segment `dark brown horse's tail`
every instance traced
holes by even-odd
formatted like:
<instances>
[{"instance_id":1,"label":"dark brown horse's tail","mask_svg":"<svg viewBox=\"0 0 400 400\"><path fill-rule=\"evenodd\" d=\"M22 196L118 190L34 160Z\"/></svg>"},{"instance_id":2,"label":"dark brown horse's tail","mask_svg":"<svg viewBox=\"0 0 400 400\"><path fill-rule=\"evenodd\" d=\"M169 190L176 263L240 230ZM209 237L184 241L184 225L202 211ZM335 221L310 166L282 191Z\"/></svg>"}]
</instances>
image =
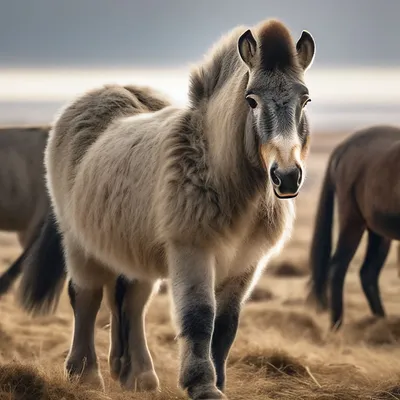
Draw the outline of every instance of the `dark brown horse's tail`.
<instances>
[{"instance_id":1,"label":"dark brown horse's tail","mask_svg":"<svg viewBox=\"0 0 400 400\"><path fill-rule=\"evenodd\" d=\"M326 291L329 274L329 263L331 255L332 243L332 230L334 210L334 202L335 188L332 176L332 163L334 159L332 154L327 166L319 200L310 252L310 258L311 276L309 284L310 286L310 296L316 301L318 308L325 310L327 307L327 295Z\"/></svg>"},{"instance_id":2,"label":"dark brown horse's tail","mask_svg":"<svg viewBox=\"0 0 400 400\"><path fill-rule=\"evenodd\" d=\"M26 250L25 250L18 259L14 261L14 262L0 277L0 296L1 296L8 292L11 287L22 271L22 262L24 258Z\"/></svg>"},{"instance_id":3,"label":"dark brown horse's tail","mask_svg":"<svg viewBox=\"0 0 400 400\"><path fill-rule=\"evenodd\" d=\"M46 314L54 312L58 304L59 298L65 282L66 276L61 234L58 230L56 221L54 215L50 212L47 216L37 238L27 250L22 262L23 273L18 291L19 300L24 310L31 314Z\"/></svg>"},{"instance_id":4,"label":"dark brown horse's tail","mask_svg":"<svg viewBox=\"0 0 400 400\"><path fill-rule=\"evenodd\" d=\"M43 225L43 220L36 228L33 234L21 255L14 262L0 277L0 296L1 296L8 292L17 278L18 278L21 273L23 269L23 263L33 244L41 230Z\"/></svg>"}]
</instances>

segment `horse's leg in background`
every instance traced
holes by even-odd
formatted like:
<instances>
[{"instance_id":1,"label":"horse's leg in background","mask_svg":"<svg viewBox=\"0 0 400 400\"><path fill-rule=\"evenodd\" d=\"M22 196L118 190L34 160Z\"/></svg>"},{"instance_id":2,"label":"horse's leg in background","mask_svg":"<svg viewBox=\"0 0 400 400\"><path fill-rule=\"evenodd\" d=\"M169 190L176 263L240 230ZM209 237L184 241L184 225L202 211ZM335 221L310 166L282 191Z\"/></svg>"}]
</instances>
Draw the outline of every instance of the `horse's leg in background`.
<instances>
[{"instance_id":1,"label":"horse's leg in background","mask_svg":"<svg viewBox=\"0 0 400 400\"><path fill-rule=\"evenodd\" d=\"M216 373L211 357L211 345L216 307L214 289L214 277L215 259L206 250L188 246L174 244L169 246L168 253L169 273L177 323L179 331L180 361L180 374L179 381L181 388L187 389L190 399L223 399L227 398L216 388Z\"/></svg>"},{"instance_id":2,"label":"horse's leg in background","mask_svg":"<svg viewBox=\"0 0 400 400\"><path fill-rule=\"evenodd\" d=\"M366 256L360 271L360 276L363 290L368 301L369 307L374 315L380 317L384 317L385 313L383 307L380 296L380 292L378 282L380 273L389 252L391 241L369 230L368 241Z\"/></svg>"},{"instance_id":3,"label":"horse's leg in background","mask_svg":"<svg viewBox=\"0 0 400 400\"><path fill-rule=\"evenodd\" d=\"M397 265L398 273L398 277L400 277L400 242L398 242L397 245Z\"/></svg>"},{"instance_id":4,"label":"horse's leg in background","mask_svg":"<svg viewBox=\"0 0 400 400\"><path fill-rule=\"evenodd\" d=\"M357 211L352 208L350 204L344 204L341 211L339 207L339 235L337 243L337 247L331 260L330 268L332 272L330 281L331 295L331 328L335 330L341 327L343 315L343 290L345 278L349 265L357 249L362 237L365 227L364 223Z\"/></svg>"},{"instance_id":5,"label":"horse's leg in background","mask_svg":"<svg viewBox=\"0 0 400 400\"><path fill-rule=\"evenodd\" d=\"M212 355L216 371L217 379L217 388L224 392L225 387L225 371L226 361L231 347L235 339L238 326L241 304L251 282L254 272L254 267L249 272L243 275L229 279L220 287L217 290L216 296L217 300L217 310L212 341Z\"/></svg>"},{"instance_id":6,"label":"horse's leg in background","mask_svg":"<svg viewBox=\"0 0 400 400\"><path fill-rule=\"evenodd\" d=\"M95 324L96 317L102 301L103 287L104 283L110 279L109 272L105 271L101 265L91 259L87 258L79 247L75 245L69 240L64 240L67 267L70 278L68 285L68 292L74 315L74 327L72 343L70 350L65 363L65 369L68 376L77 376L81 382L89 384L95 387L104 389L104 383L99 368L95 348L94 338Z\"/></svg>"},{"instance_id":7,"label":"horse's leg in background","mask_svg":"<svg viewBox=\"0 0 400 400\"><path fill-rule=\"evenodd\" d=\"M120 276L113 283L106 286L108 302L111 310L111 338L109 358L109 364L112 377L119 380L124 388L137 391L146 391L158 389L159 383L158 378L154 370L153 362L148 348L145 333L145 319L146 305L150 298L153 291L154 282L137 281L137 280L129 282Z\"/></svg>"}]
</instances>

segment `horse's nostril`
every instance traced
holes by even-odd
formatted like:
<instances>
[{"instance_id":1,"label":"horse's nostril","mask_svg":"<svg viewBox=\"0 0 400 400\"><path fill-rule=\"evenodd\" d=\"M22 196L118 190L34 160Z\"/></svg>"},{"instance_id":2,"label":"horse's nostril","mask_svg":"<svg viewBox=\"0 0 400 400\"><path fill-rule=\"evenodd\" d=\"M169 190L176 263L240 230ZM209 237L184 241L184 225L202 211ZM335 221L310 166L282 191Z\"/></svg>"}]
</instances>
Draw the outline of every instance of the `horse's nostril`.
<instances>
[{"instance_id":1,"label":"horse's nostril","mask_svg":"<svg viewBox=\"0 0 400 400\"><path fill-rule=\"evenodd\" d=\"M297 167L298 178L297 181L298 185L300 186L302 179L302 169L299 167Z\"/></svg>"},{"instance_id":2,"label":"horse's nostril","mask_svg":"<svg viewBox=\"0 0 400 400\"><path fill-rule=\"evenodd\" d=\"M270 172L271 180L276 189L279 191L280 195L292 195L297 193L301 185L302 177L302 169L298 167L293 167L288 169L271 168Z\"/></svg>"},{"instance_id":3,"label":"horse's nostril","mask_svg":"<svg viewBox=\"0 0 400 400\"><path fill-rule=\"evenodd\" d=\"M275 184L273 185L280 186L281 184L281 180L278 175L277 172L277 167L272 167L270 171L270 175L273 183Z\"/></svg>"}]
</instances>

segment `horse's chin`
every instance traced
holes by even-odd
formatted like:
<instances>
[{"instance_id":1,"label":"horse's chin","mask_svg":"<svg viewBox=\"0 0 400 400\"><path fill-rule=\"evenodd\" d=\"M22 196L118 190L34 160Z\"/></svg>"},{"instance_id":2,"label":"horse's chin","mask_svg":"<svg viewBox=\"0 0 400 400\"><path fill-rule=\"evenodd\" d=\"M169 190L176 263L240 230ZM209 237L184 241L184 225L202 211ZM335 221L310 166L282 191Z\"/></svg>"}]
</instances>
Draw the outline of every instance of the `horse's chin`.
<instances>
[{"instance_id":1,"label":"horse's chin","mask_svg":"<svg viewBox=\"0 0 400 400\"><path fill-rule=\"evenodd\" d=\"M286 195L282 195L277 192L275 188L273 190L276 197L281 200L287 200L296 198L298 196L299 192L298 192L294 194Z\"/></svg>"}]
</instances>

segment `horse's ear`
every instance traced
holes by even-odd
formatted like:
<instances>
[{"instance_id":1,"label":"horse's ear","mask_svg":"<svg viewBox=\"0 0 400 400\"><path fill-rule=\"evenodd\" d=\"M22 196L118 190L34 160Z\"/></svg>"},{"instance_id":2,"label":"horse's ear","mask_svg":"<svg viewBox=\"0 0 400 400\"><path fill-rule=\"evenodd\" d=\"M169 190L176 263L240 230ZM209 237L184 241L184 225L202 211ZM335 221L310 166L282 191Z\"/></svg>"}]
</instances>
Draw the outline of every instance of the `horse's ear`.
<instances>
[{"instance_id":1,"label":"horse's ear","mask_svg":"<svg viewBox=\"0 0 400 400\"><path fill-rule=\"evenodd\" d=\"M238 41L238 48L241 59L251 68L254 66L255 57L257 52L257 43L250 29L246 30L240 37Z\"/></svg>"},{"instance_id":2,"label":"horse's ear","mask_svg":"<svg viewBox=\"0 0 400 400\"><path fill-rule=\"evenodd\" d=\"M314 59L315 53L315 42L312 36L309 32L304 30L301 35L301 36L296 45L296 48L300 64L304 71L308 69L311 65Z\"/></svg>"}]
</instances>

